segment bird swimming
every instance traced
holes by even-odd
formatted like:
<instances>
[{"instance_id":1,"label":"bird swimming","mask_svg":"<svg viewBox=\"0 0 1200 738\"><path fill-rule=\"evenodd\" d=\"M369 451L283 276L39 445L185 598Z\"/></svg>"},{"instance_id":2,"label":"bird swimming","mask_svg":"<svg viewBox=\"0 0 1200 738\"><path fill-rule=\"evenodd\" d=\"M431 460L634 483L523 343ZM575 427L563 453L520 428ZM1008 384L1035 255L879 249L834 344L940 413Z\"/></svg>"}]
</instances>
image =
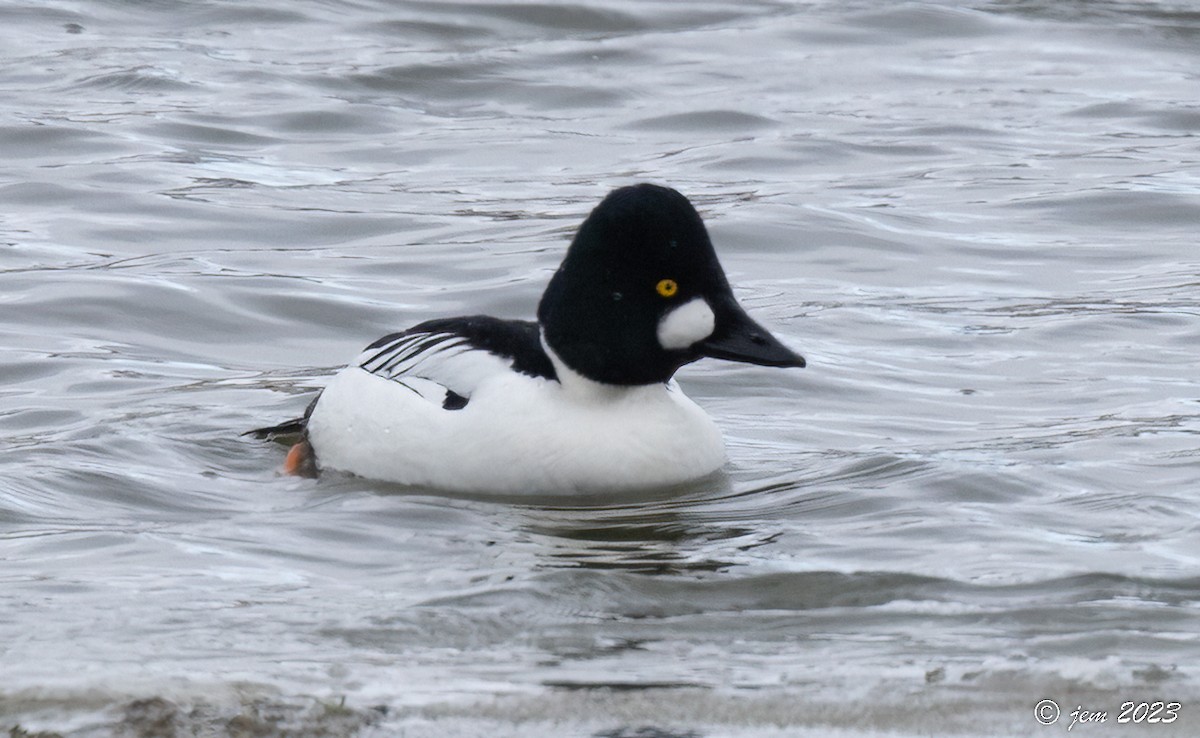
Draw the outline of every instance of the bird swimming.
<instances>
[{"instance_id":1,"label":"bird swimming","mask_svg":"<svg viewBox=\"0 0 1200 738\"><path fill-rule=\"evenodd\" d=\"M678 368L704 357L775 367L805 367L805 361L752 319L736 301L700 215L685 196L668 187L642 183L612 190L583 222L541 298L534 321L502 319L484 315L431 320L376 340L335 376L298 419L248 432L261 438L297 436L283 469L307 476L329 468L379 480L452 491L534 494L601 492L667 486L706 477L726 463L723 441L715 423L681 391L673 377Z\"/></svg>"}]
</instances>

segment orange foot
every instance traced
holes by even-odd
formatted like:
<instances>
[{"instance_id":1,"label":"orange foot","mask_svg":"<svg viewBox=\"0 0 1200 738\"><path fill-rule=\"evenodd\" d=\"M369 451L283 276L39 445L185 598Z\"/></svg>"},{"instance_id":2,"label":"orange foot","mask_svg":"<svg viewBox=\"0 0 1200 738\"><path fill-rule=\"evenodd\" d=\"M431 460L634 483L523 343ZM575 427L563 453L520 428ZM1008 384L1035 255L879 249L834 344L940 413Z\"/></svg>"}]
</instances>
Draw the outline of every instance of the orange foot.
<instances>
[{"instance_id":1,"label":"orange foot","mask_svg":"<svg viewBox=\"0 0 1200 738\"><path fill-rule=\"evenodd\" d=\"M318 476L315 454L311 445L307 440L302 440L291 447L288 453L283 466L283 473L290 475L309 478L314 478Z\"/></svg>"}]
</instances>

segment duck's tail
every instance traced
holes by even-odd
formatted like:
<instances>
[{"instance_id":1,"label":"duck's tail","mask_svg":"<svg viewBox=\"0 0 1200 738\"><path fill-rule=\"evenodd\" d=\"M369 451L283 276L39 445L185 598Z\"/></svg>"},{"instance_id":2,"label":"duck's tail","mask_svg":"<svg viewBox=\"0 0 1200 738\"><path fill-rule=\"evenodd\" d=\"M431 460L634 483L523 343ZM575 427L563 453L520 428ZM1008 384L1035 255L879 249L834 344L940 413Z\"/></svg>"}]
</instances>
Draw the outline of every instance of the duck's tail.
<instances>
[{"instance_id":1,"label":"duck's tail","mask_svg":"<svg viewBox=\"0 0 1200 738\"><path fill-rule=\"evenodd\" d=\"M265 440L285 442L295 442L306 433L307 417L300 417L272 426L253 429L239 434L243 436L252 436L259 440Z\"/></svg>"},{"instance_id":2,"label":"duck's tail","mask_svg":"<svg viewBox=\"0 0 1200 738\"><path fill-rule=\"evenodd\" d=\"M252 436L259 440L276 441L292 445L283 465L283 472L290 475L308 477L316 477L319 471L314 450L308 440L307 431L307 422L319 398L319 394L309 405L302 417L286 421L277 425L259 428L243 432L241 436Z\"/></svg>"}]
</instances>

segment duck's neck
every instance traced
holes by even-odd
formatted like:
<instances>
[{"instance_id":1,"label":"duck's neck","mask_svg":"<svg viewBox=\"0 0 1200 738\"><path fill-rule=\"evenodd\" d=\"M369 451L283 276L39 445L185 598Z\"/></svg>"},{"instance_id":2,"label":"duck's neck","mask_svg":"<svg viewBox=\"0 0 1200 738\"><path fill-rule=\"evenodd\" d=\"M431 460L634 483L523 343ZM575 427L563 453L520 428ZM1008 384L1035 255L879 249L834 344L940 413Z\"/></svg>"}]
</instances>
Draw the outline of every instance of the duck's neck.
<instances>
[{"instance_id":1,"label":"duck's neck","mask_svg":"<svg viewBox=\"0 0 1200 738\"><path fill-rule=\"evenodd\" d=\"M663 392L667 386L663 383L656 383L648 385L621 385L599 382L586 377L568 366L549 345L543 332L541 336L541 345L554 367L558 381L564 390L569 396L585 401L614 402L652 393Z\"/></svg>"}]
</instances>

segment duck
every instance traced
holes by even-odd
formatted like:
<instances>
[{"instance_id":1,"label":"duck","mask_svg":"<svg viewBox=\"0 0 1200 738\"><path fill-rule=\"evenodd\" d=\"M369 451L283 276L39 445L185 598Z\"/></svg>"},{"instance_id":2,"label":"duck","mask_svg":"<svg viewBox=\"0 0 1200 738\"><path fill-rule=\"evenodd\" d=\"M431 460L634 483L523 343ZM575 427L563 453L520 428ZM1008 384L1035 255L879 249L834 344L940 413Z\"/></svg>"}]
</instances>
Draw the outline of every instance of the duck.
<instances>
[{"instance_id":1,"label":"duck","mask_svg":"<svg viewBox=\"0 0 1200 738\"><path fill-rule=\"evenodd\" d=\"M715 422L681 390L674 376L680 368L704 357L770 367L805 367L806 361L750 317L735 297L701 217L687 197L667 186L642 182L610 191L582 222L540 299L534 320L514 320L482 315L430 320L376 340L331 379L299 418L246 433L265 440L293 439L282 472L305 477L331 469L383 482L455 492L531 495L619 492L684 485L718 473L727 461L722 435Z\"/></svg>"}]
</instances>

